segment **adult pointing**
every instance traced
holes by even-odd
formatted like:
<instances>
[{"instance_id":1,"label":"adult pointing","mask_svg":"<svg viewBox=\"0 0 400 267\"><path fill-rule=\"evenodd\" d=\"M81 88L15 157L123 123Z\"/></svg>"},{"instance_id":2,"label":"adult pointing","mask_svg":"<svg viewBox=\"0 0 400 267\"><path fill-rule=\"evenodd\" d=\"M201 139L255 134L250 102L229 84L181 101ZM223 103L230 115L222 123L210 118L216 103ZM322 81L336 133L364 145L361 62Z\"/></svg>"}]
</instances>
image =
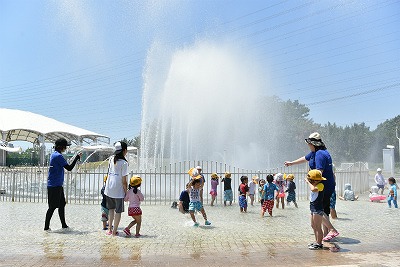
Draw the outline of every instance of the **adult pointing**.
<instances>
[{"instance_id":1,"label":"adult pointing","mask_svg":"<svg viewBox=\"0 0 400 267\"><path fill-rule=\"evenodd\" d=\"M331 196L335 190L335 180L333 168L332 159L326 147L321 138L320 134L314 131L305 141L309 147L310 153L293 161L285 161L284 164L286 166L290 166L294 165L308 162L310 169L317 169L321 171L323 175L327 180L323 181L324 185L324 194L323 203L324 209L323 224L324 236L323 241L329 241L339 235L339 233L333 226L329 220L330 208L330 200Z\"/></svg>"}]
</instances>

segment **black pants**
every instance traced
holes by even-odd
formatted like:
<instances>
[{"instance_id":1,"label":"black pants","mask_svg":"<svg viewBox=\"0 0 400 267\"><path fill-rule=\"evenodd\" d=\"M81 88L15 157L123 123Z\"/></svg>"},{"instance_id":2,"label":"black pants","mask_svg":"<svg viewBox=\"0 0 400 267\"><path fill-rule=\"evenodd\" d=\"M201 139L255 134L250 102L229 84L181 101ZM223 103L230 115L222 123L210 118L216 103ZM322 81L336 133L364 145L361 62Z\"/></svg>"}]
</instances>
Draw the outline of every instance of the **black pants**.
<instances>
[{"instance_id":1,"label":"black pants","mask_svg":"<svg viewBox=\"0 0 400 267\"><path fill-rule=\"evenodd\" d=\"M63 228L67 228L68 226L65 221L65 207L66 203L63 189L62 185L58 187L48 187L48 205L49 207L46 214L45 225L44 230L48 230L50 225L50 221L53 214L56 208L58 208L58 211L61 223Z\"/></svg>"}]
</instances>

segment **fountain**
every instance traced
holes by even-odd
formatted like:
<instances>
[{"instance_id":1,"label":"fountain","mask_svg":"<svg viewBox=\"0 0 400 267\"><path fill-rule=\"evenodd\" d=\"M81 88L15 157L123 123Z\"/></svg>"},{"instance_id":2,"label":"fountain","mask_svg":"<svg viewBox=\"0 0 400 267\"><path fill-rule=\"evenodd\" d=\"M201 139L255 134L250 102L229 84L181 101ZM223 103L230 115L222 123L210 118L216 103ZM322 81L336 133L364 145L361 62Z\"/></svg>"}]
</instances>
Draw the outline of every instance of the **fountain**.
<instances>
[{"instance_id":1,"label":"fountain","mask_svg":"<svg viewBox=\"0 0 400 267\"><path fill-rule=\"evenodd\" d=\"M149 51L144 76L144 85L142 105L141 160L144 169L184 160L207 160L220 162L248 168L268 168L269 151L276 150L274 139L278 133L274 133L273 128L279 121L279 113L269 105L268 97L263 94L268 86L265 71L257 63L257 58L250 54L238 45L226 42L197 41L194 45L177 50L172 50L155 44Z\"/></svg>"}]
</instances>

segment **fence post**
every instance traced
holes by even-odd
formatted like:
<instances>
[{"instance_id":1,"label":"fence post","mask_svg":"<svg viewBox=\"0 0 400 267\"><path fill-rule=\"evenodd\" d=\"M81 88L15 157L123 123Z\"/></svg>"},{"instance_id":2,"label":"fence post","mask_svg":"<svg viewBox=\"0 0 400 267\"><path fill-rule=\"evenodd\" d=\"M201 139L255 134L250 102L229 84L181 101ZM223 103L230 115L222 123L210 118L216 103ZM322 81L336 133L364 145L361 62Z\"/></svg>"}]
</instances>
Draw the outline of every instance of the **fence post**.
<instances>
[{"instance_id":1,"label":"fence post","mask_svg":"<svg viewBox=\"0 0 400 267\"><path fill-rule=\"evenodd\" d=\"M13 173L12 178L12 202L16 201L15 200L15 181L16 183L15 178L15 170L13 170L12 173Z\"/></svg>"}]
</instances>

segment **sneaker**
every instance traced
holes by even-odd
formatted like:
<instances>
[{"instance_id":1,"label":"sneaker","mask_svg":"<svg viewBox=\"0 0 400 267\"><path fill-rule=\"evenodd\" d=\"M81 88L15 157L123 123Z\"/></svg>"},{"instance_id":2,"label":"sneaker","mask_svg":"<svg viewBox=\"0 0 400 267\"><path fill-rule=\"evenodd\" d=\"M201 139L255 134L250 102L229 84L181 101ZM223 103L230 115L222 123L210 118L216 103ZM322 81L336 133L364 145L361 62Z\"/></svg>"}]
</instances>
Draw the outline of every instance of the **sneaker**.
<instances>
[{"instance_id":1,"label":"sneaker","mask_svg":"<svg viewBox=\"0 0 400 267\"><path fill-rule=\"evenodd\" d=\"M48 233L52 231L51 228L49 228L47 229L43 230Z\"/></svg>"},{"instance_id":2,"label":"sneaker","mask_svg":"<svg viewBox=\"0 0 400 267\"><path fill-rule=\"evenodd\" d=\"M313 244L309 246L308 245L308 249L313 250L319 250L323 249L323 246L324 245L315 243Z\"/></svg>"},{"instance_id":3,"label":"sneaker","mask_svg":"<svg viewBox=\"0 0 400 267\"><path fill-rule=\"evenodd\" d=\"M135 238L137 238L141 237L141 234L135 234Z\"/></svg>"},{"instance_id":4,"label":"sneaker","mask_svg":"<svg viewBox=\"0 0 400 267\"><path fill-rule=\"evenodd\" d=\"M112 231L108 231L107 230L106 235L111 236L112 235Z\"/></svg>"},{"instance_id":5,"label":"sneaker","mask_svg":"<svg viewBox=\"0 0 400 267\"><path fill-rule=\"evenodd\" d=\"M205 225L211 225L211 221L210 223L207 219L205 222Z\"/></svg>"},{"instance_id":6,"label":"sneaker","mask_svg":"<svg viewBox=\"0 0 400 267\"><path fill-rule=\"evenodd\" d=\"M123 230L126 235L127 236L131 236L131 234L130 229L126 228Z\"/></svg>"},{"instance_id":7,"label":"sneaker","mask_svg":"<svg viewBox=\"0 0 400 267\"><path fill-rule=\"evenodd\" d=\"M103 230L108 230L108 227L104 227L106 228L103 228Z\"/></svg>"},{"instance_id":8,"label":"sneaker","mask_svg":"<svg viewBox=\"0 0 400 267\"><path fill-rule=\"evenodd\" d=\"M323 239L323 241L328 242L332 240L338 236L339 234L339 232L329 232Z\"/></svg>"},{"instance_id":9,"label":"sneaker","mask_svg":"<svg viewBox=\"0 0 400 267\"><path fill-rule=\"evenodd\" d=\"M198 221L197 223L196 221L193 225L193 226L198 227L199 225Z\"/></svg>"}]
</instances>

